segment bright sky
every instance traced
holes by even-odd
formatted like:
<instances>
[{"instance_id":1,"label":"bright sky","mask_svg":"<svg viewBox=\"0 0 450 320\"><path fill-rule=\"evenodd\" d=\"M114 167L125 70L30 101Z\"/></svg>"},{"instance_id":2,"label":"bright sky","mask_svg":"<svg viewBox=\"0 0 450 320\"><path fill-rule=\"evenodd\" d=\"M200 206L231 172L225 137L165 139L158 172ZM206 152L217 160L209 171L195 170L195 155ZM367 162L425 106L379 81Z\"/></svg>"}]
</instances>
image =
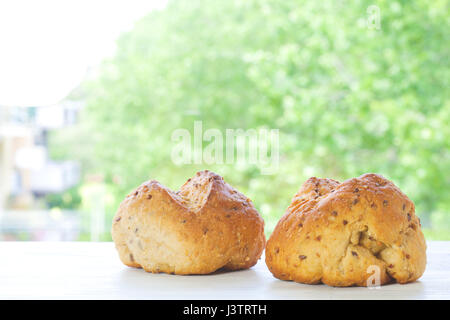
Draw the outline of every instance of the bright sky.
<instances>
[{"instance_id":1,"label":"bright sky","mask_svg":"<svg viewBox=\"0 0 450 320\"><path fill-rule=\"evenodd\" d=\"M80 83L89 67L97 65L102 59L114 53L115 41L122 32L130 30L135 22L153 9L163 8L167 0L50 0L1 0L0 5L0 105L21 106L42 106L55 104L65 97L74 88Z\"/></svg>"}]
</instances>

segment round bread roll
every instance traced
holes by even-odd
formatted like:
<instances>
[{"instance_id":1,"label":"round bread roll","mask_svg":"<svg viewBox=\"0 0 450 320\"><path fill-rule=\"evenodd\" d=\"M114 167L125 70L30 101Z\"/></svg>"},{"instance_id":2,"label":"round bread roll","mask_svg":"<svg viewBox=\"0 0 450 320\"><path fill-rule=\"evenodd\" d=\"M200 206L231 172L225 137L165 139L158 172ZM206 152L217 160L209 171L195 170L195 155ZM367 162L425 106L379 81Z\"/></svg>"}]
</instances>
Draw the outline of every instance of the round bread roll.
<instances>
[{"instance_id":1,"label":"round bread roll","mask_svg":"<svg viewBox=\"0 0 450 320\"><path fill-rule=\"evenodd\" d=\"M113 220L112 235L121 260L126 265L132 267L142 267L146 272L181 274L209 274L221 268L231 270L246 269L256 264L262 253L265 244L264 221L254 207L250 199L237 191L216 174L207 170L198 173L181 187L179 191L173 192L156 181L145 182L128 196L121 204Z\"/></svg>"},{"instance_id":2,"label":"round bread roll","mask_svg":"<svg viewBox=\"0 0 450 320\"><path fill-rule=\"evenodd\" d=\"M266 263L273 275L282 280L292 280L296 282L311 284L324 283L331 286L369 286L391 282L406 283L414 281L423 274L426 264L426 243L420 228L419 218L415 214L415 207L411 200L391 182L378 174L364 174L358 178L354 178L341 183L331 179L319 179L314 177L307 180L293 199L285 215L281 218L267 243L266 252Z\"/></svg>"}]
</instances>

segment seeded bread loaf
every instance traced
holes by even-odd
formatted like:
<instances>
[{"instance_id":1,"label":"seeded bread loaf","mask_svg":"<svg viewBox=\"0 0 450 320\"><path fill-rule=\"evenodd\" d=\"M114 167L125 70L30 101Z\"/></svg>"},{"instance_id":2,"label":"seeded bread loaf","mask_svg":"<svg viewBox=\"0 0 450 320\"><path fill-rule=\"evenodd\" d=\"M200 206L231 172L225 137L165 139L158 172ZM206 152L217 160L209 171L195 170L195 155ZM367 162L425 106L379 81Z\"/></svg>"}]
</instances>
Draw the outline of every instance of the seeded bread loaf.
<instances>
[{"instance_id":1,"label":"seeded bread loaf","mask_svg":"<svg viewBox=\"0 0 450 320\"><path fill-rule=\"evenodd\" d=\"M112 236L120 258L125 265L133 267L142 267L146 271L156 273L160 272L178 274L207 274L222 268L233 270L249 268L256 264L262 253L265 244L264 221L254 207L250 199L237 191L216 174L207 170L198 173L184 184L178 192L173 192L156 181L151 181L144 183L129 195L121 204L113 220Z\"/></svg>"},{"instance_id":2,"label":"seeded bread loaf","mask_svg":"<svg viewBox=\"0 0 450 320\"><path fill-rule=\"evenodd\" d=\"M371 281L378 270L379 283L383 284L393 281L404 283L415 281L423 274L426 264L426 244L413 202L391 182L378 174L367 174L340 183L336 180L312 178L307 180L293 199L285 215L281 218L267 243L266 252L266 263L273 275L279 279L311 284L323 283L333 286L363 286L375 284L366 282L372 275Z\"/></svg>"}]
</instances>

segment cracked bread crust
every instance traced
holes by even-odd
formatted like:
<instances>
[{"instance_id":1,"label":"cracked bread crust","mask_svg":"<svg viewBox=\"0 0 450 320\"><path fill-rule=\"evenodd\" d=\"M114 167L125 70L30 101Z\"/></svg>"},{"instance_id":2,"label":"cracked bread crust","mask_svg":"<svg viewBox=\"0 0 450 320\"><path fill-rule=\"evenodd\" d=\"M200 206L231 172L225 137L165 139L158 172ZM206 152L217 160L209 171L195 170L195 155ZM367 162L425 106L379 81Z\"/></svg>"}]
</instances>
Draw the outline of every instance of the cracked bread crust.
<instances>
[{"instance_id":1,"label":"cracked bread crust","mask_svg":"<svg viewBox=\"0 0 450 320\"><path fill-rule=\"evenodd\" d=\"M423 274L426 264L426 243L420 228L419 218L415 214L414 203L392 183L380 175L374 174L365 174L357 178L350 179L342 183L331 179L319 179L314 177L307 180L293 199L285 214L278 223L266 246L266 264L274 276L280 279L310 284L324 283L331 286L366 286L368 278L374 275L374 266L379 266L381 285L394 281L401 283L413 282Z\"/></svg>"},{"instance_id":2,"label":"cracked bread crust","mask_svg":"<svg viewBox=\"0 0 450 320\"><path fill-rule=\"evenodd\" d=\"M142 267L145 271L156 273L160 272L178 274L209 274L221 268L232 270L245 269L254 266L262 254L265 243L264 222L250 200L225 182L222 177L205 169L190 179L175 193L156 181L145 182L128 196L121 204L114 218L112 228L112 236L121 261L126 265L132 267Z\"/></svg>"}]
</instances>

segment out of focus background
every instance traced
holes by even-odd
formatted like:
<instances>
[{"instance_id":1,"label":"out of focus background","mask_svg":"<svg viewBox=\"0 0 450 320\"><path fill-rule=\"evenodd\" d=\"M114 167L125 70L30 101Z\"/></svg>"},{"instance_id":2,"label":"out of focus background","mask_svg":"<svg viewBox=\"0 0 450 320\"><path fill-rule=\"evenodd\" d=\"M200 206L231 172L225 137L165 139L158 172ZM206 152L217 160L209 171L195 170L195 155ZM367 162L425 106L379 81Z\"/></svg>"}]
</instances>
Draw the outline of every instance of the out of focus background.
<instances>
[{"instance_id":1,"label":"out of focus background","mask_svg":"<svg viewBox=\"0 0 450 320\"><path fill-rule=\"evenodd\" d=\"M450 31L450 0L384 1L187 0L151 1L39 1L7 0L0 3L0 240L54 240L109 241L112 218L121 200L136 186L148 179L156 179L175 190L198 170L207 168L216 172L251 199L266 221L266 233L270 233L303 182L312 175L343 180L369 172L379 173L392 180L413 200L427 240L450 240ZM192 131L194 121L201 120L205 129L279 129L280 165L274 174L264 176L254 164L175 164L171 159L173 131L180 128ZM372 13L375 6L379 13L379 25L374 24Z\"/></svg>"}]
</instances>

